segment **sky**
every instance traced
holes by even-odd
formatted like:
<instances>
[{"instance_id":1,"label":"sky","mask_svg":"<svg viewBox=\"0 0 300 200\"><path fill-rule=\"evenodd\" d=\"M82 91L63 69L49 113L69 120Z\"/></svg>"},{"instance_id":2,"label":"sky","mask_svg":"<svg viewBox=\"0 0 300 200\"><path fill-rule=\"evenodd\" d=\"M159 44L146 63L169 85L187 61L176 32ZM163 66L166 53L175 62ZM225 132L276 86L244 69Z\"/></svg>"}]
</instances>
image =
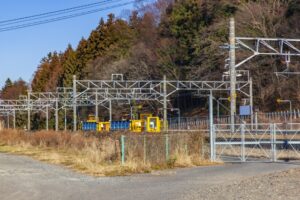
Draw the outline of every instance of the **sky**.
<instances>
[{"instance_id":1,"label":"sky","mask_svg":"<svg viewBox=\"0 0 300 200\"><path fill-rule=\"evenodd\" d=\"M88 15L43 25L5 32L0 32L0 88L3 87L4 83L7 78L14 80L21 78L28 82L32 79L33 75L37 68L42 58L46 56L50 52L56 51L60 52L65 50L68 44L71 44L75 48L82 37L88 37L92 29L94 29L98 24L101 17L106 18L109 13L113 13L118 17L126 17L126 13L133 9L134 5L128 5L123 7L104 11ZM25 0L1 0L0 7L0 21L33 15L82 5L97 2L97 0Z\"/></svg>"}]
</instances>

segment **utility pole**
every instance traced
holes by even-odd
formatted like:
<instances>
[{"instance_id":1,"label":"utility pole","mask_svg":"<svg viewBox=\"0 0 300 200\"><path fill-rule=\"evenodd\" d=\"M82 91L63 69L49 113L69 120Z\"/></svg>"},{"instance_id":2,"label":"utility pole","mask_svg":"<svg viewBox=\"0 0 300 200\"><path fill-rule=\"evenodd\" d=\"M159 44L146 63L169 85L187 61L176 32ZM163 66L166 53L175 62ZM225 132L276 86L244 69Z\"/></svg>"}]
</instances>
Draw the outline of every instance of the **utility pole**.
<instances>
[{"instance_id":1,"label":"utility pole","mask_svg":"<svg viewBox=\"0 0 300 200\"><path fill-rule=\"evenodd\" d=\"M166 133L168 124L167 121L167 88L166 75L164 75L163 78L163 95L164 93L163 98L163 129Z\"/></svg>"},{"instance_id":2,"label":"utility pole","mask_svg":"<svg viewBox=\"0 0 300 200\"><path fill-rule=\"evenodd\" d=\"M48 132L49 128L49 109L47 104L46 109L46 129Z\"/></svg>"},{"instance_id":3,"label":"utility pole","mask_svg":"<svg viewBox=\"0 0 300 200\"><path fill-rule=\"evenodd\" d=\"M96 103L95 108L95 114L96 122L100 121L99 120L99 116L98 103L98 92L96 89L95 94L95 105Z\"/></svg>"},{"instance_id":4,"label":"utility pole","mask_svg":"<svg viewBox=\"0 0 300 200\"><path fill-rule=\"evenodd\" d=\"M112 122L112 101L113 100L109 99L109 121Z\"/></svg>"},{"instance_id":5,"label":"utility pole","mask_svg":"<svg viewBox=\"0 0 300 200\"><path fill-rule=\"evenodd\" d=\"M209 99L209 123L210 139L210 151L211 161L214 161L214 157L215 153L214 144L215 141L214 136L214 132L213 128L214 130L213 114L213 97L212 90L210 90Z\"/></svg>"},{"instance_id":6,"label":"utility pole","mask_svg":"<svg viewBox=\"0 0 300 200\"><path fill-rule=\"evenodd\" d=\"M16 112L17 111L13 110L13 128L16 129Z\"/></svg>"},{"instance_id":7,"label":"utility pole","mask_svg":"<svg viewBox=\"0 0 300 200\"><path fill-rule=\"evenodd\" d=\"M31 117L30 104L30 96L31 90L30 88L27 92L27 96L28 94L27 99L27 130L30 131L31 129L31 120L30 115Z\"/></svg>"},{"instance_id":8,"label":"utility pole","mask_svg":"<svg viewBox=\"0 0 300 200\"><path fill-rule=\"evenodd\" d=\"M67 131L67 111L65 107L64 110L64 130Z\"/></svg>"},{"instance_id":9,"label":"utility pole","mask_svg":"<svg viewBox=\"0 0 300 200\"><path fill-rule=\"evenodd\" d=\"M77 104L77 99L76 94L77 96L76 81L76 75L74 75L73 78L73 131L76 132L77 130L77 107L76 102Z\"/></svg>"},{"instance_id":10,"label":"utility pole","mask_svg":"<svg viewBox=\"0 0 300 200\"><path fill-rule=\"evenodd\" d=\"M249 87L250 92L249 90L250 96L250 114L251 126L251 130L253 130L254 118L253 113L254 115L253 110L253 84L252 77L250 77L249 81L250 87L249 85L250 89Z\"/></svg>"},{"instance_id":11,"label":"utility pole","mask_svg":"<svg viewBox=\"0 0 300 200\"><path fill-rule=\"evenodd\" d=\"M130 119L133 120L134 119L133 116L133 107L130 101Z\"/></svg>"},{"instance_id":12,"label":"utility pole","mask_svg":"<svg viewBox=\"0 0 300 200\"><path fill-rule=\"evenodd\" d=\"M229 47L230 67L230 101L230 109L231 127L231 131L234 132L235 128L235 124L236 106L236 71L235 67L236 63L236 56L235 51L236 47L235 34L235 23L234 18L230 18L230 26Z\"/></svg>"}]
</instances>

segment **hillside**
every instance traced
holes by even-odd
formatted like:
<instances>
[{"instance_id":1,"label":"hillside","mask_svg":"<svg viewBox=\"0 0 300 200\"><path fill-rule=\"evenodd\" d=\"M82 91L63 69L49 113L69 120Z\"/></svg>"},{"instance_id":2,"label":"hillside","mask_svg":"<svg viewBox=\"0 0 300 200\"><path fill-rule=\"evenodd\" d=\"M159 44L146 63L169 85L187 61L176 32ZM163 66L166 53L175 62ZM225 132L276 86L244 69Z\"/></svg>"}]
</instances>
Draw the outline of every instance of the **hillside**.
<instances>
[{"instance_id":1,"label":"hillside","mask_svg":"<svg viewBox=\"0 0 300 200\"><path fill-rule=\"evenodd\" d=\"M228 41L228 22L230 16L235 16L238 36L299 38L300 25L298 19L300 12L300 0L268 0L264 1L248 0L235 1L223 0L158 0L154 4L143 6L132 12L128 21L117 18L111 13L107 21L101 20L88 38L82 38L77 47L68 46L64 52L51 52L43 58L35 73L31 86L34 91L54 91L57 86L69 87L72 83L72 77L74 73L80 79L110 79L111 73L123 73L127 79L161 79L165 73L169 79L194 80L220 80L224 71L225 60L229 53L218 47ZM245 64L242 69L249 69L254 81L254 104L261 110L266 111L285 108L275 103L276 98L287 98L292 100L295 107L300 103L300 97L297 92L300 88L298 76L292 76L285 78L278 77L273 73L283 68L284 64L284 58L270 57L259 57ZM180 106L183 110L189 111L195 106L204 103L199 100L192 98L190 94L183 94L184 98L178 97L174 103L181 101ZM291 67L296 71L299 58L292 58ZM3 88L1 98L7 91ZM243 53L238 53L238 58L243 57Z\"/></svg>"}]
</instances>

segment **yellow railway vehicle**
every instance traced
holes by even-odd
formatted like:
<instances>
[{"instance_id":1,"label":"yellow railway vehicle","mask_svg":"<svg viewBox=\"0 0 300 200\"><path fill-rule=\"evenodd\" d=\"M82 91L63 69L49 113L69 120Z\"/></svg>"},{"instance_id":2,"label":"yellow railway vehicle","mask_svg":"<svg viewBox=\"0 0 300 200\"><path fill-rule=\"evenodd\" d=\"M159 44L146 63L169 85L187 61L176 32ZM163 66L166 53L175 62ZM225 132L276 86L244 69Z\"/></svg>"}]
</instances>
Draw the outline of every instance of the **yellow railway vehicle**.
<instances>
[{"instance_id":1,"label":"yellow railway vehicle","mask_svg":"<svg viewBox=\"0 0 300 200\"><path fill-rule=\"evenodd\" d=\"M140 120L131 120L130 131L137 133L145 132L152 133L157 133L161 132L161 122L159 118L160 117L151 117L144 118Z\"/></svg>"},{"instance_id":2,"label":"yellow railway vehicle","mask_svg":"<svg viewBox=\"0 0 300 200\"><path fill-rule=\"evenodd\" d=\"M147 121L146 131L150 133L157 133L161 132L161 119L160 121L159 117L149 117L148 116Z\"/></svg>"},{"instance_id":3,"label":"yellow railway vehicle","mask_svg":"<svg viewBox=\"0 0 300 200\"><path fill-rule=\"evenodd\" d=\"M110 122L99 122L98 125L98 132L106 132L110 131Z\"/></svg>"},{"instance_id":4,"label":"yellow railway vehicle","mask_svg":"<svg viewBox=\"0 0 300 200\"><path fill-rule=\"evenodd\" d=\"M153 133L157 133L161 132L162 124L162 122L159 117L153 117L152 114L141 114L139 120L131 120L126 122L122 121L104 122L97 122L97 118L93 115L89 115L87 120L86 122L82 122L81 127L82 130L87 131L96 131L100 133L103 132L107 132L117 130L128 130L135 133L140 133L144 132ZM123 125L128 124L125 126Z\"/></svg>"},{"instance_id":5,"label":"yellow railway vehicle","mask_svg":"<svg viewBox=\"0 0 300 200\"><path fill-rule=\"evenodd\" d=\"M142 120L131 120L130 129L130 131L137 133L140 133L144 131L143 122Z\"/></svg>"}]
</instances>

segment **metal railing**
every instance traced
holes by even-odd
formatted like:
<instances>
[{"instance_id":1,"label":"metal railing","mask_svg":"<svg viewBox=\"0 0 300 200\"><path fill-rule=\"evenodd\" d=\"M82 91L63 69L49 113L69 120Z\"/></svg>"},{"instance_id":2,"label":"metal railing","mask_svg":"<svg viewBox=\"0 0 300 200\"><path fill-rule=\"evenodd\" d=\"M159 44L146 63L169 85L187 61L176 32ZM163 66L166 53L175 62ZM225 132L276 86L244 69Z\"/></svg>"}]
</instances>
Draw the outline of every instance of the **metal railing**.
<instances>
[{"instance_id":1,"label":"metal railing","mask_svg":"<svg viewBox=\"0 0 300 200\"><path fill-rule=\"evenodd\" d=\"M289 124L281 123L265 123L263 124L257 124L257 129L252 129L251 124L235 124L235 133L230 130L231 124L215 124L213 130L214 138L210 139L213 144L213 150L211 153L211 160L221 160L225 162L229 162L264 161L275 162L285 160L300 162L300 123Z\"/></svg>"}]
</instances>

